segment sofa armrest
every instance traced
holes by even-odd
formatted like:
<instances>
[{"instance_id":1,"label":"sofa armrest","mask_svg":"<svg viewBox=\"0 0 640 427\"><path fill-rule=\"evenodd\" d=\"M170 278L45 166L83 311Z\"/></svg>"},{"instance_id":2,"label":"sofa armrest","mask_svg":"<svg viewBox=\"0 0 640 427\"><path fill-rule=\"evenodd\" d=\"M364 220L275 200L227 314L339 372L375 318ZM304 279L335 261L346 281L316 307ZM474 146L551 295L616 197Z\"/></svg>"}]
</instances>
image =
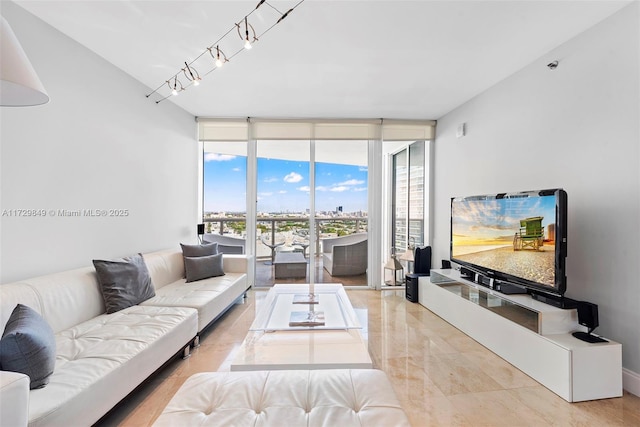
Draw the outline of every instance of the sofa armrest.
<instances>
[{"instance_id":1,"label":"sofa armrest","mask_svg":"<svg viewBox=\"0 0 640 427\"><path fill-rule=\"evenodd\" d=\"M28 376L19 373L4 371L0 371L0 426L27 426L28 420L29 388L30 381Z\"/></svg>"},{"instance_id":2,"label":"sofa armrest","mask_svg":"<svg viewBox=\"0 0 640 427\"><path fill-rule=\"evenodd\" d=\"M253 262L253 255L227 254L223 254L223 268L225 272L234 273L247 273L248 269L249 263Z\"/></svg>"}]
</instances>

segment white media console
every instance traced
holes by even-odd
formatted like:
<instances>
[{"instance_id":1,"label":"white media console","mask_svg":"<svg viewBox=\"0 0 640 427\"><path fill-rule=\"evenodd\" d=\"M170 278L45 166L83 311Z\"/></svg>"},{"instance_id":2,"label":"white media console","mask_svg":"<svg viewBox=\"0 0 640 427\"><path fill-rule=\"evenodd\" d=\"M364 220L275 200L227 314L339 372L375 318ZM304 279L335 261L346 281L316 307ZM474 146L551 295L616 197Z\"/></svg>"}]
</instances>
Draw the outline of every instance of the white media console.
<instances>
[{"instance_id":1,"label":"white media console","mask_svg":"<svg viewBox=\"0 0 640 427\"><path fill-rule=\"evenodd\" d=\"M576 309L561 309L532 299L530 295L505 295L462 278L456 269L431 270L431 276L419 277L418 302L567 401L574 402L622 396L622 345L612 341L602 343L587 343L572 336L570 332L586 330L577 323Z\"/></svg>"}]
</instances>

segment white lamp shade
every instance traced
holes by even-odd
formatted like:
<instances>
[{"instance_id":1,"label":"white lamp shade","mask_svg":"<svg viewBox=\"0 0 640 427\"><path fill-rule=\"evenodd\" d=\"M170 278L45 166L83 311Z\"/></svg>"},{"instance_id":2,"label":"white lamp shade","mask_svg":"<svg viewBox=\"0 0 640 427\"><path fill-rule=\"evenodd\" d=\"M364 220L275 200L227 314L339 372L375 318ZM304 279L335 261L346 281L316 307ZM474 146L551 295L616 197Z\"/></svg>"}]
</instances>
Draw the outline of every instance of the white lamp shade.
<instances>
[{"instance_id":1,"label":"white lamp shade","mask_svg":"<svg viewBox=\"0 0 640 427\"><path fill-rule=\"evenodd\" d=\"M412 248L408 248L407 251L406 251L401 255L400 260L405 261L414 262L414 251Z\"/></svg>"},{"instance_id":2,"label":"white lamp shade","mask_svg":"<svg viewBox=\"0 0 640 427\"><path fill-rule=\"evenodd\" d=\"M1 27L0 74L0 106L31 106L44 104L49 101L49 97L40 80L16 37L7 21L2 17Z\"/></svg>"}]
</instances>

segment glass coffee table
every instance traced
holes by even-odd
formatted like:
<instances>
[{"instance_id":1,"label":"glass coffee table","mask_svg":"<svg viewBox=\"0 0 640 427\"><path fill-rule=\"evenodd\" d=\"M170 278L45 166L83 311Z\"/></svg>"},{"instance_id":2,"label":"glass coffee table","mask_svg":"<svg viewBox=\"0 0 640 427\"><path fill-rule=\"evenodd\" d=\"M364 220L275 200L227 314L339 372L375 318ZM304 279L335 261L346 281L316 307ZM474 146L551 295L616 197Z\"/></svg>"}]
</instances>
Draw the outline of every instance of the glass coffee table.
<instances>
[{"instance_id":1,"label":"glass coffee table","mask_svg":"<svg viewBox=\"0 0 640 427\"><path fill-rule=\"evenodd\" d=\"M268 291L266 298L237 353L231 365L230 371L302 369L370 369L374 366L368 352L367 343L361 332L361 326L346 293L341 284L314 284L315 304L293 302L299 300L308 302L309 285L276 285ZM307 317L309 313L322 314L320 321L310 322L315 326L308 326L294 320Z\"/></svg>"}]
</instances>

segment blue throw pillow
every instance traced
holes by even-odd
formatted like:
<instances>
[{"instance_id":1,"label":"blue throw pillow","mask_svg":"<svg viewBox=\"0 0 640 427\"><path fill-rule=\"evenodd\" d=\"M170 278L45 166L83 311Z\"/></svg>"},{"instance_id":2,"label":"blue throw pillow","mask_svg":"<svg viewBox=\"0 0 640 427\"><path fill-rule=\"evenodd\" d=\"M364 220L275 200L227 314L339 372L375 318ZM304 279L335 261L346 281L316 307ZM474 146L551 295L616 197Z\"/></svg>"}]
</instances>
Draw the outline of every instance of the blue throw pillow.
<instances>
[{"instance_id":1,"label":"blue throw pillow","mask_svg":"<svg viewBox=\"0 0 640 427\"><path fill-rule=\"evenodd\" d=\"M42 388L49 383L49 377L53 374L56 360L56 343L53 331L44 319L36 311L25 305L18 304L13 311L7 323L0 342L0 364L2 370L22 373L30 377L30 389Z\"/></svg>"}]
</instances>

